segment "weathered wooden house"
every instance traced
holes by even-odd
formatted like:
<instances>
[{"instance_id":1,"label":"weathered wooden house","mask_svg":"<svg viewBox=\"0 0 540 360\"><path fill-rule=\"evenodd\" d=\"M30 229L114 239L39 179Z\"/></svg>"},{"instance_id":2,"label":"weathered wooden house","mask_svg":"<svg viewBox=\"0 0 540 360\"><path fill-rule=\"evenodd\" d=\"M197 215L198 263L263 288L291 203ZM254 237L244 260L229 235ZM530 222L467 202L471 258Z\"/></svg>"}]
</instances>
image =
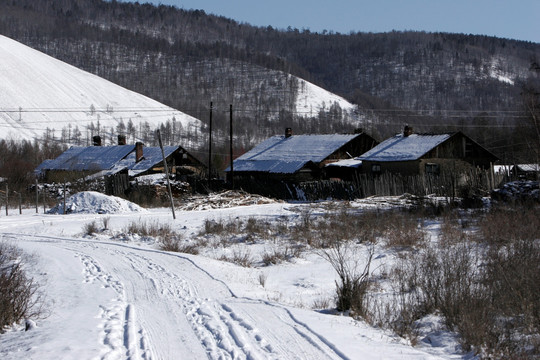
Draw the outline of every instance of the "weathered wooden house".
<instances>
[{"instance_id":1,"label":"weathered wooden house","mask_svg":"<svg viewBox=\"0 0 540 360\"><path fill-rule=\"evenodd\" d=\"M55 159L45 161L36 168L36 173L46 182L61 182L72 181L82 178L94 178L101 177L105 178L106 193L116 195L122 194L129 186L129 180L139 176L164 172L163 156L159 147L146 147L140 142L134 145L100 146L100 141L94 141L95 146L83 147L71 147ZM199 175L206 170L204 165L180 146L164 146L163 150L170 173L180 179L188 175Z\"/></svg>"},{"instance_id":2,"label":"weathered wooden house","mask_svg":"<svg viewBox=\"0 0 540 360\"><path fill-rule=\"evenodd\" d=\"M513 176L519 179L532 180L537 180L539 176L540 172L540 164L516 164L511 167L510 172Z\"/></svg>"},{"instance_id":3,"label":"weathered wooden house","mask_svg":"<svg viewBox=\"0 0 540 360\"><path fill-rule=\"evenodd\" d=\"M323 175L323 169L326 164L343 159L352 158L366 152L377 144L376 140L364 132L353 134L307 135L292 135L291 129L287 127L285 135L271 137L241 156L234 160L232 172L235 178L241 181L273 180L291 182L311 181L320 179ZM225 169L230 177L231 168Z\"/></svg>"},{"instance_id":4,"label":"weathered wooden house","mask_svg":"<svg viewBox=\"0 0 540 360\"><path fill-rule=\"evenodd\" d=\"M444 172L460 173L472 168L489 169L498 158L460 131L451 133L437 134L415 134L410 127L406 126L404 132L386 140L357 158L361 163L361 173L376 175L386 172L398 173L402 175L437 175Z\"/></svg>"}]
</instances>

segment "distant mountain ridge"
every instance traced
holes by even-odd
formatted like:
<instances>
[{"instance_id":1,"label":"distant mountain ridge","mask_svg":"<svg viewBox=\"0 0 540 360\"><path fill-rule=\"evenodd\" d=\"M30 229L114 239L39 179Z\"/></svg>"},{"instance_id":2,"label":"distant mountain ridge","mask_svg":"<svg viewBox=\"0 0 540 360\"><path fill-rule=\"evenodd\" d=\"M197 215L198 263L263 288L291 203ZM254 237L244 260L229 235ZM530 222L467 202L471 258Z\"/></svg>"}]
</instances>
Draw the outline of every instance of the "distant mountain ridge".
<instances>
[{"instance_id":1,"label":"distant mountain ridge","mask_svg":"<svg viewBox=\"0 0 540 360\"><path fill-rule=\"evenodd\" d=\"M234 106L239 148L248 148L258 141L292 126L296 133L350 132L353 128L362 127L383 138L396 132L408 122L421 132L468 126L469 134L490 149L499 150L509 142L504 126L512 126L521 119L522 102L521 95L524 84L540 81L540 74L529 69L540 57L540 44L484 36L415 32L324 34L290 28L286 31L252 26L222 17L208 15L200 10L183 10L168 6L97 0L19 0L0 3L0 32L64 61L135 91L146 95L206 122L212 101L217 139L223 139L227 131L229 103ZM326 101L324 107L301 108L302 82L298 77L339 95L358 107L350 111L338 102Z\"/></svg>"}]
</instances>

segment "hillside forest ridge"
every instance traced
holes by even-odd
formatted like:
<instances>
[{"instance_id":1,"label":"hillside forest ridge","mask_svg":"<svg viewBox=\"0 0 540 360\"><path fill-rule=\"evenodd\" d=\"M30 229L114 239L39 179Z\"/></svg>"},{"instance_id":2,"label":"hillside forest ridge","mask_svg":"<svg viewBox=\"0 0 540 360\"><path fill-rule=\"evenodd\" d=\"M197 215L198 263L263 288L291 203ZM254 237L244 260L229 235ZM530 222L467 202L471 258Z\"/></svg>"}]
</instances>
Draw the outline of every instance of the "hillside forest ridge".
<instances>
[{"instance_id":1,"label":"hillside forest ridge","mask_svg":"<svg viewBox=\"0 0 540 360\"><path fill-rule=\"evenodd\" d=\"M269 136L281 133L285 127L293 127L296 134L313 133L351 132L361 127L380 140L399 131L404 124L412 124L417 132L463 131L507 163L538 162L540 144L538 106L540 44L485 36L443 33L407 32L342 34L333 32L315 33L308 30L263 28L208 14L200 10L184 10L169 6L97 0L80 1L76 0L13 0L0 3L0 33L54 57L179 110L207 123L211 102L213 106L214 127L216 143L216 154L225 153L229 104L234 104L236 130L235 152L240 154ZM298 109L298 99L303 89L301 78L343 97L358 107L354 112L345 111L337 103L329 103L314 112Z\"/></svg>"}]
</instances>

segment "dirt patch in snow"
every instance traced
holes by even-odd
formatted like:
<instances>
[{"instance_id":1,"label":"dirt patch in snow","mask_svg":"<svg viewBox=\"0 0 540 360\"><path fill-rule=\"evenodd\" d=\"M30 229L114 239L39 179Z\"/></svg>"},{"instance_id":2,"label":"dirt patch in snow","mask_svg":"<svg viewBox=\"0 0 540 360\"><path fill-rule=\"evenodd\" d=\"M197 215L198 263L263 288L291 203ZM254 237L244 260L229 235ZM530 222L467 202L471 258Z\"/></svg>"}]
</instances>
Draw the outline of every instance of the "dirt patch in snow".
<instances>
[{"instance_id":1,"label":"dirt patch in snow","mask_svg":"<svg viewBox=\"0 0 540 360\"><path fill-rule=\"evenodd\" d=\"M105 195L101 193L92 191L78 192L66 199L66 209L65 214L110 214L136 212L146 212L146 210L138 205L118 197ZM63 200L47 212L50 214L64 214Z\"/></svg>"}]
</instances>

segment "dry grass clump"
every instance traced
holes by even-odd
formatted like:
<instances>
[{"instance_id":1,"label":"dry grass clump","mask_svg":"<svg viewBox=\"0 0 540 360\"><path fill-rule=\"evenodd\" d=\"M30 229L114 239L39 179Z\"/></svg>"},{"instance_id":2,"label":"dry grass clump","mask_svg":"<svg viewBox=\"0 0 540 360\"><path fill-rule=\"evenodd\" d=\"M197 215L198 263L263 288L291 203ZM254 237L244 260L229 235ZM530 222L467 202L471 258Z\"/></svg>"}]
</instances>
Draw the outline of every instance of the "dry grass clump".
<instances>
[{"instance_id":1,"label":"dry grass clump","mask_svg":"<svg viewBox=\"0 0 540 360\"><path fill-rule=\"evenodd\" d=\"M199 254L199 247L196 243L186 242L183 237L178 234L174 234L167 236L159 238L159 244L160 250L175 252L185 253L195 255Z\"/></svg>"},{"instance_id":2,"label":"dry grass clump","mask_svg":"<svg viewBox=\"0 0 540 360\"><path fill-rule=\"evenodd\" d=\"M164 238L173 235L172 229L170 225L166 223L162 224L158 222L132 221L127 226L124 230L127 233L132 234L136 234L142 237Z\"/></svg>"},{"instance_id":3,"label":"dry grass clump","mask_svg":"<svg viewBox=\"0 0 540 360\"><path fill-rule=\"evenodd\" d=\"M99 230L98 226L96 222L97 221L92 221L83 225L83 234L86 235L90 236L98 232Z\"/></svg>"},{"instance_id":4,"label":"dry grass clump","mask_svg":"<svg viewBox=\"0 0 540 360\"><path fill-rule=\"evenodd\" d=\"M300 257L303 249L301 246L284 246L280 248L276 247L269 251L265 251L262 256L262 261L265 266L274 265L296 258Z\"/></svg>"},{"instance_id":5,"label":"dry grass clump","mask_svg":"<svg viewBox=\"0 0 540 360\"><path fill-rule=\"evenodd\" d=\"M385 246L401 249L409 249L421 246L426 242L427 237L425 232L420 225L418 219L415 215L403 212L391 211L382 216L382 226L384 230Z\"/></svg>"},{"instance_id":6,"label":"dry grass clump","mask_svg":"<svg viewBox=\"0 0 540 360\"><path fill-rule=\"evenodd\" d=\"M219 260L230 262L243 267L252 267L254 262L250 251L248 250L238 249L234 249L230 255L222 255Z\"/></svg>"},{"instance_id":7,"label":"dry grass clump","mask_svg":"<svg viewBox=\"0 0 540 360\"><path fill-rule=\"evenodd\" d=\"M525 206L515 207L495 208L484 216L479 222L480 232L480 240L492 245L502 246L513 242L517 240L529 240L533 241L540 238L540 208L536 207L532 208Z\"/></svg>"}]
</instances>

